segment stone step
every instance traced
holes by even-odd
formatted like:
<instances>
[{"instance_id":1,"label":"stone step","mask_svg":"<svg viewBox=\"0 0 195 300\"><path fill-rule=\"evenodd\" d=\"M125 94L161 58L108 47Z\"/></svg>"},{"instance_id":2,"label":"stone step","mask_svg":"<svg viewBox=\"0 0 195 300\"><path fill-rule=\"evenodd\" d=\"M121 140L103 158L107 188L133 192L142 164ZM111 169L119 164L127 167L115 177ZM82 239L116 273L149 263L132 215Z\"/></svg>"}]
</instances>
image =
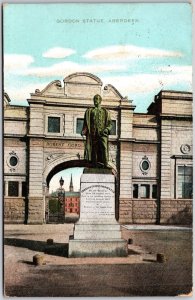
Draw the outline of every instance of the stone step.
<instances>
[{"instance_id":1,"label":"stone step","mask_svg":"<svg viewBox=\"0 0 195 300\"><path fill-rule=\"evenodd\" d=\"M78 239L74 240L69 240L69 257L124 257L128 255L128 250L126 241L121 239L114 239L116 240L110 239L105 241L101 240L81 240Z\"/></svg>"},{"instance_id":2,"label":"stone step","mask_svg":"<svg viewBox=\"0 0 195 300\"><path fill-rule=\"evenodd\" d=\"M75 230L82 230L86 231L90 230L91 231L95 230L98 231L96 230L102 231L106 230L113 231L120 230L120 226L116 221L115 223L105 224L102 223L100 224L101 223L97 224L99 223L94 224L90 224L84 223L86 224L80 223L76 223L75 226Z\"/></svg>"},{"instance_id":3,"label":"stone step","mask_svg":"<svg viewBox=\"0 0 195 300\"><path fill-rule=\"evenodd\" d=\"M86 230L88 231L80 230L75 230L74 233L74 239L84 239L95 240L116 239L120 239L121 237L121 231L119 230L114 230L110 231L104 230Z\"/></svg>"}]
</instances>

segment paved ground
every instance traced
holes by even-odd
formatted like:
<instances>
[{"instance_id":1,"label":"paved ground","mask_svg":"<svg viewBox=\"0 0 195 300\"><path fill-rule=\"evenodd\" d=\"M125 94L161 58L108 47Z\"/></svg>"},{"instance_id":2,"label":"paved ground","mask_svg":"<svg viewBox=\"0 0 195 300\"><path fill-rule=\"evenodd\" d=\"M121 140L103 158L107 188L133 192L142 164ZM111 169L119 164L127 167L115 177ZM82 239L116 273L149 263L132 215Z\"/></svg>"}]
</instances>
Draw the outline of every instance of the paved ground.
<instances>
[{"instance_id":1,"label":"paved ground","mask_svg":"<svg viewBox=\"0 0 195 300\"><path fill-rule=\"evenodd\" d=\"M176 231L191 231L192 229L192 228L187 226L183 226L165 225L145 225L134 224L130 225L122 225L122 227L123 227L130 230L143 231Z\"/></svg>"},{"instance_id":2,"label":"paved ground","mask_svg":"<svg viewBox=\"0 0 195 300\"><path fill-rule=\"evenodd\" d=\"M5 294L8 296L62 296L158 296L171 296L190 293L192 288L192 231L188 228L172 227L140 226L130 225L122 227L123 238L133 240L133 245L129 245L129 256L125 258L67 258L68 238L73 232L73 224L64 224L62 225L5 225L4 272ZM44 254L45 260L45 265L39 266L34 266L32 262L32 258L36 253ZM156 262L156 253L163 253L167 259L166 263L160 263ZM47 246L45 241L49 238L54 239L54 246Z\"/></svg>"}]
</instances>

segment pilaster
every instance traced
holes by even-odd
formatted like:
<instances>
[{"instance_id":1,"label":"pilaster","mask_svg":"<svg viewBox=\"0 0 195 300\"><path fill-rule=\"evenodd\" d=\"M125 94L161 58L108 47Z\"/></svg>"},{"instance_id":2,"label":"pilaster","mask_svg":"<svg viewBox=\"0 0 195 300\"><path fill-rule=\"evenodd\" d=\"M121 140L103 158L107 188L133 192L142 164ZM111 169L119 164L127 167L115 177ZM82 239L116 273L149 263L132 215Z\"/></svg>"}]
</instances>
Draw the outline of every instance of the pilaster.
<instances>
[{"instance_id":1,"label":"pilaster","mask_svg":"<svg viewBox=\"0 0 195 300\"><path fill-rule=\"evenodd\" d=\"M161 120L161 198L167 199L171 198L171 184L170 186L171 178L171 165L170 161L171 153L171 120Z\"/></svg>"},{"instance_id":2,"label":"pilaster","mask_svg":"<svg viewBox=\"0 0 195 300\"><path fill-rule=\"evenodd\" d=\"M41 139L36 138L36 139L31 138L30 143L29 167L29 199L28 206L29 204L28 215L28 223L43 223L45 218L44 202L43 179L43 174L42 176L44 165L43 156L43 140Z\"/></svg>"},{"instance_id":3,"label":"pilaster","mask_svg":"<svg viewBox=\"0 0 195 300\"><path fill-rule=\"evenodd\" d=\"M132 222L132 143L126 142L121 142L120 147L120 187L119 208L119 222L122 223L128 223Z\"/></svg>"}]
</instances>

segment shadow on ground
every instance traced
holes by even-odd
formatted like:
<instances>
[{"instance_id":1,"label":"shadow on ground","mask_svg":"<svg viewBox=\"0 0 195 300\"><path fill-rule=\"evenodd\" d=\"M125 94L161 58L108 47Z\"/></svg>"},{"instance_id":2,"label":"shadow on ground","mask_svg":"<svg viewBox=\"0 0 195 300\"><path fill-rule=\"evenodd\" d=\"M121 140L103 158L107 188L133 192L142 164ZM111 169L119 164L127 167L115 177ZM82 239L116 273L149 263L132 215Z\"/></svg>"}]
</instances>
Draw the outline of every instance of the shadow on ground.
<instances>
[{"instance_id":1,"label":"shadow on ground","mask_svg":"<svg viewBox=\"0 0 195 300\"><path fill-rule=\"evenodd\" d=\"M34 251L43 252L46 254L48 254L58 256L68 257L68 244L66 243L55 243L52 245L48 245L46 242L33 240L22 239L10 238L5 238L4 240L4 244L6 245L18 247L26 248Z\"/></svg>"},{"instance_id":2,"label":"shadow on ground","mask_svg":"<svg viewBox=\"0 0 195 300\"><path fill-rule=\"evenodd\" d=\"M182 268L174 265L160 264L146 264L134 264L130 265L68 265L64 266L56 265L51 266L47 265L34 268L33 266L29 266L28 273L23 278L22 282L17 285L7 285L5 290L6 296L35 297L78 297L90 297L94 296L98 297L139 296L177 296L181 294L187 294L191 292L192 286L188 273L185 269L181 272Z\"/></svg>"},{"instance_id":3,"label":"shadow on ground","mask_svg":"<svg viewBox=\"0 0 195 300\"><path fill-rule=\"evenodd\" d=\"M27 240L20 237L5 237L5 245L13 246L5 249L6 260L5 267L5 288L4 292L6 296L15 297L95 297L154 296L176 296L190 293L192 289L192 231L143 231L123 230L122 233L124 239L133 241L133 245L137 247L135 250L140 248L149 253L163 253L168 260L164 263L152 263L146 260L144 263L124 264L83 264L67 265L59 264L57 258L54 264L47 264L39 266L35 266L31 263L25 260L21 263L17 260L23 258L22 253L15 247L23 247L22 250L29 249L52 254L66 257L68 244L56 243L50 246L45 241ZM135 255L134 249L129 249L129 255ZM16 257L13 255L19 251ZM38 235L33 238L39 239Z\"/></svg>"}]
</instances>

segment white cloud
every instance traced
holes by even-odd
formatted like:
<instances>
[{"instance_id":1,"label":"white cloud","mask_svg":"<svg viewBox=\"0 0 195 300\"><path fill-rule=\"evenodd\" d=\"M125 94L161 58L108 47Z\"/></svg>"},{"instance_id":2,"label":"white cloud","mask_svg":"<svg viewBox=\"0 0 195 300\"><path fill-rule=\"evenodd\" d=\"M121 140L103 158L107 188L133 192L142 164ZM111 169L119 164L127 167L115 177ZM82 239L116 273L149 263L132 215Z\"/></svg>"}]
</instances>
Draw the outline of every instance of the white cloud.
<instances>
[{"instance_id":1,"label":"white cloud","mask_svg":"<svg viewBox=\"0 0 195 300\"><path fill-rule=\"evenodd\" d=\"M149 92L149 91L153 90L159 85L158 78L156 75L148 74L135 74L137 75L123 76L119 76L103 77L102 79L105 84L111 84L115 87L124 95L139 93Z\"/></svg>"},{"instance_id":2,"label":"white cloud","mask_svg":"<svg viewBox=\"0 0 195 300\"><path fill-rule=\"evenodd\" d=\"M154 69L158 72L150 73L146 73L136 74L124 76L100 76L104 84L111 84L116 87L123 96L129 95L129 98L133 98L137 95L142 95L143 99L147 93L152 93L154 94L162 89L176 89L178 90L182 88L187 91L191 91L192 87L192 66L171 66L169 67L163 66ZM42 77L49 76L56 76L56 78L63 77L73 72L80 71L89 72L93 73L96 67L96 72L102 68L105 68L105 65L98 65L98 69L96 65L89 66L89 68L78 65L71 62L67 62L65 63L54 65L52 67L44 68L31 68L22 72L33 76L38 76ZM5 80L5 91L9 94L10 98L16 100L20 101L20 103L29 97L31 93L35 91L36 88L41 90L47 86L49 82L46 79L45 83L37 84L26 84L25 86L23 81L18 83L10 85L10 80ZM107 69L108 68L113 67L112 65L107 65Z\"/></svg>"},{"instance_id":3,"label":"white cloud","mask_svg":"<svg viewBox=\"0 0 195 300\"><path fill-rule=\"evenodd\" d=\"M155 68L154 69L158 72L171 73L180 73L191 74L192 76L192 66L187 65L187 66L171 65L167 66L162 66Z\"/></svg>"},{"instance_id":4,"label":"white cloud","mask_svg":"<svg viewBox=\"0 0 195 300\"><path fill-rule=\"evenodd\" d=\"M128 96L129 100L133 100L133 104L136 105L136 111L142 112L146 111L147 108L153 100L155 95L162 90L168 90L187 91L192 92L192 74L188 66L183 66L174 69L175 72L167 73L167 72L148 74L136 74L128 76L119 76L103 77L101 78L104 84L108 84L109 83L119 90L119 92L124 96ZM163 70L166 71L166 68Z\"/></svg>"},{"instance_id":5,"label":"white cloud","mask_svg":"<svg viewBox=\"0 0 195 300\"><path fill-rule=\"evenodd\" d=\"M56 47L49 49L45 52L44 52L42 56L46 58L64 58L69 56L75 53L76 53L76 51L72 49L68 48Z\"/></svg>"},{"instance_id":6,"label":"white cloud","mask_svg":"<svg viewBox=\"0 0 195 300\"><path fill-rule=\"evenodd\" d=\"M181 57L182 53L178 51L169 51L155 48L151 48L139 47L132 45L117 45L113 46L110 46L102 48L99 48L88 52L83 56L88 59L103 60L116 60L121 59L119 60L137 59L145 58L166 57Z\"/></svg>"},{"instance_id":7,"label":"white cloud","mask_svg":"<svg viewBox=\"0 0 195 300\"><path fill-rule=\"evenodd\" d=\"M15 101L19 101L17 102L22 105L27 105L26 99L29 98L30 98L30 93L34 93L36 89L40 89L41 90L45 88L48 84L48 82L44 82L46 83L27 84L24 86L23 84L25 83L21 83L21 86L18 82L17 85L18 86L9 85L5 85L5 90L9 96L11 100Z\"/></svg>"},{"instance_id":8,"label":"white cloud","mask_svg":"<svg viewBox=\"0 0 195 300\"><path fill-rule=\"evenodd\" d=\"M10 72L19 71L17 70L26 69L32 63L34 62L34 58L33 57L29 55L17 54L5 54L4 57L4 67L5 71Z\"/></svg>"},{"instance_id":9,"label":"white cloud","mask_svg":"<svg viewBox=\"0 0 195 300\"><path fill-rule=\"evenodd\" d=\"M51 65L53 66L45 67L39 67L31 68L15 72L17 73L15 74L22 75L40 77L52 77L57 76L57 77L61 76L63 77L75 72L82 72L97 73L109 71L122 71L127 70L128 66L127 65L117 64L98 64L86 65L78 64L70 61L66 61L56 64Z\"/></svg>"},{"instance_id":10,"label":"white cloud","mask_svg":"<svg viewBox=\"0 0 195 300\"><path fill-rule=\"evenodd\" d=\"M128 76L119 76L101 77L105 85L109 83L113 85L124 95L130 95L143 94L143 98L146 93L151 93L152 90L155 93L156 90L167 89L180 89L181 86L185 86L185 90L191 91L192 87L192 75L190 71L190 67L186 66L182 66L180 67L176 67L174 72L170 73L164 72L166 73L144 74L146 73L132 75Z\"/></svg>"}]
</instances>

